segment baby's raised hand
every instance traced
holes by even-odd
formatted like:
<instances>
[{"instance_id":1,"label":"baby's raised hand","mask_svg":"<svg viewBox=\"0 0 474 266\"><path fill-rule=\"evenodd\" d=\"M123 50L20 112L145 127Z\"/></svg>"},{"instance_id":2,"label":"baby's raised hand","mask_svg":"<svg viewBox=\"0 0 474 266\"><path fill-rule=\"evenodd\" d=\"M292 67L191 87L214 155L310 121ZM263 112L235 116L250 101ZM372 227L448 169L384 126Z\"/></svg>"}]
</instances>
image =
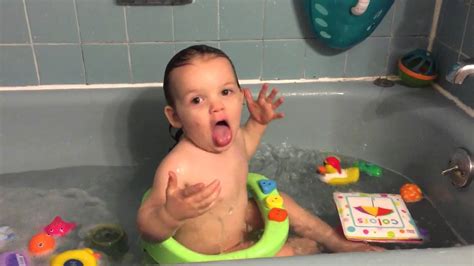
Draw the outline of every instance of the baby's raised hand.
<instances>
[{"instance_id":1,"label":"baby's raised hand","mask_svg":"<svg viewBox=\"0 0 474 266\"><path fill-rule=\"evenodd\" d=\"M244 93L247 103L251 118L261 124L265 125L275 119L283 118L285 114L274 111L284 102L284 97L279 97L276 101L275 98L278 92L277 90L273 88L270 94L267 97L268 84L264 84L261 89L259 93L258 97L256 101L254 101L249 89L244 89Z\"/></svg>"},{"instance_id":2,"label":"baby's raised hand","mask_svg":"<svg viewBox=\"0 0 474 266\"><path fill-rule=\"evenodd\" d=\"M221 189L219 180L215 180L206 186L205 184L199 183L189 186L183 189L178 188L177 183L177 175L170 170L168 184L166 191L166 200L165 207L167 211L172 217L178 221L182 221L186 219L197 217L208 211L214 204L220 193Z\"/></svg>"}]
</instances>

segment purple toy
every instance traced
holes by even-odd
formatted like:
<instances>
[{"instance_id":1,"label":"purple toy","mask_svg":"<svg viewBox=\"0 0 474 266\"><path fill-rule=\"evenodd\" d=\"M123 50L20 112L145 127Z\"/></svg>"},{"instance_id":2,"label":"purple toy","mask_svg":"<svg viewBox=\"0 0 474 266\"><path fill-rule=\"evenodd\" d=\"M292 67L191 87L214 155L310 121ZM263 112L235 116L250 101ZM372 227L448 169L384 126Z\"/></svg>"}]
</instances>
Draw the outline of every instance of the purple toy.
<instances>
[{"instance_id":1,"label":"purple toy","mask_svg":"<svg viewBox=\"0 0 474 266\"><path fill-rule=\"evenodd\" d=\"M27 257L22 254L23 253L17 252L7 252L0 254L0 265L11 266L25 266L29 265Z\"/></svg>"}]
</instances>

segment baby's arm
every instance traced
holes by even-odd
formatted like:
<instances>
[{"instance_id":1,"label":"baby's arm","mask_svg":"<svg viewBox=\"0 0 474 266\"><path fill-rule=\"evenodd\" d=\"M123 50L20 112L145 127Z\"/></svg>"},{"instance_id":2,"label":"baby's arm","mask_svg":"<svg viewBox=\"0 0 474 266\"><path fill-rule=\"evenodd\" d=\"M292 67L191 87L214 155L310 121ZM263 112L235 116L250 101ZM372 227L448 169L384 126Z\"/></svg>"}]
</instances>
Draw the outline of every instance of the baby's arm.
<instances>
[{"instance_id":1,"label":"baby's arm","mask_svg":"<svg viewBox=\"0 0 474 266\"><path fill-rule=\"evenodd\" d=\"M176 174L171 171L166 175L162 171L158 170L155 177L155 181L149 196L142 205L138 212L137 223L139 231L148 241L161 242L174 235L175 233L184 223L188 219L196 217L208 211L214 204L220 192L220 183L216 180L207 185L199 183L186 187L182 189L178 188L178 180Z\"/></svg>"},{"instance_id":2,"label":"baby's arm","mask_svg":"<svg viewBox=\"0 0 474 266\"><path fill-rule=\"evenodd\" d=\"M272 90L268 97L266 96L268 88L268 84L264 84L256 101L254 101L249 89L244 89L244 94L250 114L249 119L243 127L243 132L247 153L249 159L253 156L264 133L267 126L272 120L285 117L283 113L277 113L276 110L284 101L283 96L275 100L275 98L278 92L276 89L272 89Z\"/></svg>"}]
</instances>

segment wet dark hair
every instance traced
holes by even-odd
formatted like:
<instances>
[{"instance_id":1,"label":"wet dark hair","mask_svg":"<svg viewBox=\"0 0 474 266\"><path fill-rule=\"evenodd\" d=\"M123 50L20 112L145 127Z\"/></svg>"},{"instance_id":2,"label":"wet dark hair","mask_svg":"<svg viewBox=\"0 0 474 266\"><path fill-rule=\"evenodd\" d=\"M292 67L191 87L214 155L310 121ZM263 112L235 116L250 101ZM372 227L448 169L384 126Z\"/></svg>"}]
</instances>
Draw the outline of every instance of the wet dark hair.
<instances>
[{"instance_id":1,"label":"wet dark hair","mask_svg":"<svg viewBox=\"0 0 474 266\"><path fill-rule=\"evenodd\" d=\"M171 58L166 67L164 74L163 84L164 94L168 105L174 108L175 106L175 101L173 97L172 92L173 86L170 81L170 75L173 70L182 66L189 64L191 60L200 57L208 56L212 58L213 57L220 57L224 58L228 60L232 68L237 84L240 89L240 86L234 65L230 58L220 49L205 45L193 45L182 50L177 53ZM169 125L169 132L172 138L177 142L178 142L183 133L182 129L178 129L173 135L173 129L171 125Z\"/></svg>"}]
</instances>

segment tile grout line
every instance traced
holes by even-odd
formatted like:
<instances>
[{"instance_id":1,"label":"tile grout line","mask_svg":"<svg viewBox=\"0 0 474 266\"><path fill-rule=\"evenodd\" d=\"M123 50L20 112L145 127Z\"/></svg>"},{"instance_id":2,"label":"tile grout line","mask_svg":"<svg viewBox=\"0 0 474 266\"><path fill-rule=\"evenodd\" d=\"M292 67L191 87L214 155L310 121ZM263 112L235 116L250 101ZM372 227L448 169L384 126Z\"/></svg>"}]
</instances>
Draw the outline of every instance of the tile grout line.
<instances>
[{"instance_id":1,"label":"tile grout line","mask_svg":"<svg viewBox=\"0 0 474 266\"><path fill-rule=\"evenodd\" d=\"M464 25L463 35L462 36L459 50L458 55L457 61L460 61L461 55L463 48L464 43L467 31L468 26L468 22L471 10L472 9L470 4L469 4Z\"/></svg>"},{"instance_id":2,"label":"tile grout line","mask_svg":"<svg viewBox=\"0 0 474 266\"><path fill-rule=\"evenodd\" d=\"M393 49L394 37L395 37L393 31L395 20L395 15L397 11L397 8L398 2L394 2L396 3L393 6L393 13L391 18L390 27L390 32L388 38L389 36L389 43L388 52L386 57L385 68L385 74L389 74L389 66L390 56Z\"/></svg>"},{"instance_id":3,"label":"tile grout line","mask_svg":"<svg viewBox=\"0 0 474 266\"><path fill-rule=\"evenodd\" d=\"M128 61L129 77L131 83L135 82L134 81L134 77L133 76L131 59L130 44L130 40L128 30L128 23L126 11L126 6L123 6L123 11L125 31L126 42L127 52Z\"/></svg>"},{"instance_id":4,"label":"tile grout line","mask_svg":"<svg viewBox=\"0 0 474 266\"><path fill-rule=\"evenodd\" d=\"M173 49L173 53L176 54L176 47L175 34L174 11L175 7L173 5L171 8L171 23L172 37Z\"/></svg>"},{"instance_id":5,"label":"tile grout line","mask_svg":"<svg viewBox=\"0 0 474 266\"><path fill-rule=\"evenodd\" d=\"M259 78L262 79L263 77L264 68L265 50L265 41L264 37L265 23L265 14L266 14L265 10L266 4L266 0L262 0L262 6L263 4L262 11L262 23L261 27L262 31L261 39L262 45L262 52L260 66L260 73Z\"/></svg>"},{"instance_id":6,"label":"tile grout line","mask_svg":"<svg viewBox=\"0 0 474 266\"><path fill-rule=\"evenodd\" d=\"M220 34L221 36L220 27L220 0L217 0L217 45L219 49L221 49L220 40L221 42L221 38Z\"/></svg>"},{"instance_id":7,"label":"tile grout line","mask_svg":"<svg viewBox=\"0 0 474 266\"><path fill-rule=\"evenodd\" d=\"M84 82L87 82L87 74L85 66L85 62L84 51L82 45L82 38L80 30L79 20L78 16L77 1L75 0L73 0L75 16L76 20L76 26L78 34L79 45L81 53L81 67L83 71L84 77Z\"/></svg>"},{"instance_id":8,"label":"tile grout line","mask_svg":"<svg viewBox=\"0 0 474 266\"><path fill-rule=\"evenodd\" d=\"M33 60L35 68L37 79L38 86L41 82L39 70L36 53L34 47L32 32L27 9L26 4L26 0L22 0L23 4L26 22L29 36L30 40L30 45L32 52Z\"/></svg>"}]
</instances>

